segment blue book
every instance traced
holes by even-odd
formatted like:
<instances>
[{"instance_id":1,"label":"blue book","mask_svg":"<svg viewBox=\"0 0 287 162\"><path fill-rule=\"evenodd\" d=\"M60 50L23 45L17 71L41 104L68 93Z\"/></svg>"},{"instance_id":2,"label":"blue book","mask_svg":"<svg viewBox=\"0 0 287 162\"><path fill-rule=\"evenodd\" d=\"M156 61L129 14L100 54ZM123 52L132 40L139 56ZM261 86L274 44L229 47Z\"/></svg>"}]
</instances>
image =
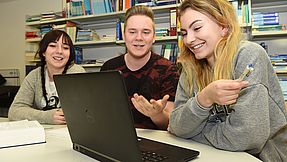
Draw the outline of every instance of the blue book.
<instances>
[{"instance_id":1,"label":"blue book","mask_svg":"<svg viewBox=\"0 0 287 162\"><path fill-rule=\"evenodd\" d=\"M116 29L116 39L117 41L122 40L123 40L122 35L121 23L122 23L120 19L117 20Z\"/></svg>"},{"instance_id":2,"label":"blue book","mask_svg":"<svg viewBox=\"0 0 287 162\"><path fill-rule=\"evenodd\" d=\"M85 15L92 15L93 13L92 14L91 1L89 0L82 0L84 1Z\"/></svg>"}]
</instances>

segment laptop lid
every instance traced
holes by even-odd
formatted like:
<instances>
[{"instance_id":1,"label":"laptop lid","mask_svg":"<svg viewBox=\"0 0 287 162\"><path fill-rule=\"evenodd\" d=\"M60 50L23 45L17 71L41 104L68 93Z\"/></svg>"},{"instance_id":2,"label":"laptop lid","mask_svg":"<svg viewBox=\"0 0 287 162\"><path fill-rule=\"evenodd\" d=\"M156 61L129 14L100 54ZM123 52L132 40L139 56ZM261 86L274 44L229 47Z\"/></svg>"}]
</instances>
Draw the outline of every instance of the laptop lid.
<instances>
[{"instance_id":1,"label":"laptop lid","mask_svg":"<svg viewBox=\"0 0 287 162\"><path fill-rule=\"evenodd\" d=\"M160 148L173 148L162 143L161 146L155 146L158 142L153 141L153 142L145 139L138 141L134 125L124 81L120 71L108 71L106 72L83 73L59 75L55 75L54 79L64 113L68 128L73 144L74 149L101 161L114 161L137 162L142 161L140 149L148 150L148 147L152 147L158 151L161 150L162 154L173 152L173 156L177 156L181 159L194 159L199 153L196 151L181 148L173 146L177 149L175 150L162 150ZM187 161L178 159L177 161Z\"/></svg>"}]
</instances>

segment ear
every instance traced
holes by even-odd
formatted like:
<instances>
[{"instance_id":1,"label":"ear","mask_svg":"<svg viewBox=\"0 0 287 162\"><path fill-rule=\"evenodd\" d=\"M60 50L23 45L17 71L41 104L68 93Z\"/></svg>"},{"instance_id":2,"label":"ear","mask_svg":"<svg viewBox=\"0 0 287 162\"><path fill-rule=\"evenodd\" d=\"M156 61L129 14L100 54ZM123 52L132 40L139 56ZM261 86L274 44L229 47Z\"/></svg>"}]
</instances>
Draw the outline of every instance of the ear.
<instances>
[{"instance_id":1,"label":"ear","mask_svg":"<svg viewBox=\"0 0 287 162\"><path fill-rule=\"evenodd\" d=\"M226 27L222 27L221 34L222 37L225 37L226 36L228 32L228 28Z\"/></svg>"}]
</instances>

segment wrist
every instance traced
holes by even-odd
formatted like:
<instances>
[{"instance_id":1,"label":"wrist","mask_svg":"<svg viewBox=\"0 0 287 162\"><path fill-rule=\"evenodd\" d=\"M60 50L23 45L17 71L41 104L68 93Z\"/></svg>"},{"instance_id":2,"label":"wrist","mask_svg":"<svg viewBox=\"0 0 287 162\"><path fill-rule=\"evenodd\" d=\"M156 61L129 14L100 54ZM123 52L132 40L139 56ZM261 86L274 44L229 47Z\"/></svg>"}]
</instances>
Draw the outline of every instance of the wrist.
<instances>
[{"instance_id":1,"label":"wrist","mask_svg":"<svg viewBox=\"0 0 287 162\"><path fill-rule=\"evenodd\" d=\"M202 92L199 92L196 96L195 95L196 101L199 107L200 106L202 108L207 109L211 107L212 107L213 103L207 96L207 95L202 94Z\"/></svg>"}]
</instances>

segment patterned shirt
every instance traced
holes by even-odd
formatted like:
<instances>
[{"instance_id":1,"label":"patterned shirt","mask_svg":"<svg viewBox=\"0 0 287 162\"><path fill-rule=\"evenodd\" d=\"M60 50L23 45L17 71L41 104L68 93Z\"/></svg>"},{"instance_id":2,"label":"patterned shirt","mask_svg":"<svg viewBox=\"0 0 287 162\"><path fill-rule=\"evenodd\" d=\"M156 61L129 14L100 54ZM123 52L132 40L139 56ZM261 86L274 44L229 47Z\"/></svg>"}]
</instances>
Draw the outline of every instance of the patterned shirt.
<instances>
[{"instance_id":1,"label":"patterned shirt","mask_svg":"<svg viewBox=\"0 0 287 162\"><path fill-rule=\"evenodd\" d=\"M142 95L148 100L153 99L157 100L162 99L164 95L168 94L170 96L169 101L174 101L175 97L175 94L179 77L179 74L175 65L170 61L152 52L151 57L147 63L141 68L135 71L131 71L125 64L124 55L119 56L105 62L100 71L115 70L120 70L123 74L124 79L125 77L125 82L127 89L130 103L130 100L134 93L139 93L137 94ZM132 103L131 105L135 126L141 128L158 129L156 125L152 121L150 118L142 114L134 107Z\"/></svg>"}]
</instances>

